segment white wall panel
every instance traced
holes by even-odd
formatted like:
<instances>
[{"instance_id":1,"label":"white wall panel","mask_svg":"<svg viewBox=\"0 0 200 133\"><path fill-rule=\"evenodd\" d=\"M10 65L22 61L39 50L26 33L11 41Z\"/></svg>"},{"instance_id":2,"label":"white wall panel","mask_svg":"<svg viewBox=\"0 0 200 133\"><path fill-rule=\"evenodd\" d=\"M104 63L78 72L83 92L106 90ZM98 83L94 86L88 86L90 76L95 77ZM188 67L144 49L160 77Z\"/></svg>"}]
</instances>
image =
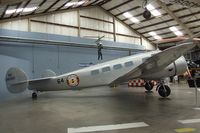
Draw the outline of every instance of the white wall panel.
<instances>
[{"instance_id":1,"label":"white wall panel","mask_svg":"<svg viewBox=\"0 0 200 133\"><path fill-rule=\"evenodd\" d=\"M134 38L128 37L117 35L116 38L117 43L118 42L131 43L133 44L134 42Z\"/></svg>"},{"instance_id":2,"label":"white wall panel","mask_svg":"<svg viewBox=\"0 0 200 133\"><path fill-rule=\"evenodd\" d=\"M124 34L128 35L139 36L133 32L133 31L123 24L118 21L114 22L116 23L116 33Z\"/></svg>"},{"instance_id":3,"label":"white wall panel","mask_svg":"<svg viewBox=\"0 0 200 133\"><path fill-rule=\"evenodd\" d=\"M25 19L21 20L13 21L9 22L1 23L1 28L6 29L16 30L23 31L28 31L28 19Z\"/></svg>"},{"instance_id":4,"label":"white wall panel","mask_svg":"<svg viewBox=\"0 0 200 133\"><path fill-rule=\"evenodd\" d=\"M70 11L72 12L67 12L59 14L61 15L61 20L62 18L61 24L65 24L75 26L79 25L78 24L77 15L77 11Z\"/></svg>"},{"instance_id":5,"label":"white wall panel","mask_svg":"<svg viewBox=\"0 0 200 133\"><path fill-rule=\"evenodd\" d=\"M100 19L112 22L113 20L114 19L99 8L87 8L89 9L84 9L80 10L80 15L91 17Z\"/></svg>"},{"instance_id":6,"label":"white wall panel","mask_svg":"<svg viewBox=\"0 0 200 133\"><path fill-rule=\"evenodd\" d=\"M47 24L32 22L31 23L31 31L34 32L40 32L44 33L57 34L63 35L76 36L78 35L78 30L76 28L72 28L68 27L58 26Z\"/></svg>"},{"instance_id":7,"label":"white wall panel","mask_svg":"<svg viewBox=\"0 0 200 133\"><path fill-rule=\"evenodd\" d=\"M80 35L81 33L81 37L92 38L92 36L95 40L95 37L106 36L102 39L104 40L108 40L113 41L114 39L113 38L113 34L110 34L101 32L86 30L81 30Z\"/></svg>"},{"instance_id":8,"label":"white wall panel","mask_svg":"<svg viewBox=\"0 0 200 133\"><path fill-rule=\"evenodd\" d=\"M61 34L63 35L74 36L78 36L78 29L65 27L62 27L61 30Z\"/></svg>"},{"instance_id":9,"label":"white wall panel","mask_svg":"<svg viewBox=\"0 0 200 133\"><path fill-rule=\"evenodd\" d=\"M36 32L47 33L47 29L46 31L47 28L47 25L45 24L33 22L31 22L31 32Z\"/></svg>"},{"instance_id":10,"label":"white wall panel","mask_svg":"<svg viewBox=\"0 0 200 133\"><path fill-rule=\"evenodd\" d=\"M155 50L156 48L157 47L153 45L148 42L144 39L142 39L142 44L145 48L147 50Z\"/></svg>"},{"instance_id":11,"label":"white wall panel","mask_svg":"<svg viewBox=\"0 0 200 133\"><path fill-rule=\"evenodd\" d=\"M105 31L113 32L113 24L109 23L96 20L92 20L87 18L82 18L80 19L81 23L80 26L82 27L94 29Z\"/></svg>"}]
</instances>

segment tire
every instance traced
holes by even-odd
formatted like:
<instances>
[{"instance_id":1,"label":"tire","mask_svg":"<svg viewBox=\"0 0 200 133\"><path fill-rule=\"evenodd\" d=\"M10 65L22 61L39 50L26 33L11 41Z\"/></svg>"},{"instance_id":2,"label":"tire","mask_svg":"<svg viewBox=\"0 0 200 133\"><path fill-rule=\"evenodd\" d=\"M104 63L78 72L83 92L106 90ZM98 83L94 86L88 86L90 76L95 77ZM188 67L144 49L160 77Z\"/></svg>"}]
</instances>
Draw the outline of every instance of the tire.
<instances>
[{"instance_id":1,"label":"tire","mask_svg":"<svg viewBox=\"0 0 200 133\"><path fill-rule=\"evenodd\" d=\"M161 85L160 87L159 85L158 92L160 96L165 98L169 96L171 92L171 89L166 85Z\"/></svg>"},{"instance_id":2,"label":"tire","mask_svg":"<svg viewBox=\"0 0 200 133\"><path fill-rule=\"evenodd\" d=\"M147 91L151 91L153 88L154 84L152 82L148 81L144 84L146 85L144 86Z\"/></svg>"},{"instance_id":3,"label":"tire","mask_svg":"<svg viewBox=\"0 0 200 133\"><path fill-rule=\"evenodd\" d=\"M32 95L32 99L37 99L37 93L33 92Z\"/></svg>"}]
</instances>

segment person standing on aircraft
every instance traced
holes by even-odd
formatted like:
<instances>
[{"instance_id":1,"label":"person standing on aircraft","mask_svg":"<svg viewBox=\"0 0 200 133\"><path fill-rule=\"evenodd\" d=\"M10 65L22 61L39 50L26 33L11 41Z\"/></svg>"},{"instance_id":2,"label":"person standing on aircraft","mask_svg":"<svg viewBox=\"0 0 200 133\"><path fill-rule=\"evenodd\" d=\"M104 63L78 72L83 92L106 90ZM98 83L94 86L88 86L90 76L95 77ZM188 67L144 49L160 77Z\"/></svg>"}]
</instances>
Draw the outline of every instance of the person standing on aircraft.
<instances>
[{"instance_id":1,"label":"person standing on aircraft","mask_svg":"<svg viewBox=\"0 0 200 133\"><path fill-rule=\"evenodd\" d=\"M103 49L103 46L101 42L99 42L97 43L98 55L98 60L101 59L102 61L103 58L101 50Z\"/></svg>"}]
</instances>

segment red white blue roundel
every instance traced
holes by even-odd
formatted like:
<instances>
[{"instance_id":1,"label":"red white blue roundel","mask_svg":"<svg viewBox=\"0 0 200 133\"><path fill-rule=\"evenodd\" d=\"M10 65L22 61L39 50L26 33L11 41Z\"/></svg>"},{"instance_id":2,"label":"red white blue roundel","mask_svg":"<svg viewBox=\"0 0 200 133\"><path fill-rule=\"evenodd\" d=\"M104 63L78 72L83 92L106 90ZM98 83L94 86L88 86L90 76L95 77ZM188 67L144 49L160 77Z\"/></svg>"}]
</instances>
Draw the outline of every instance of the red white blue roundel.
<instances>
[{"instance_id":1,"label":"red white blue roundel","mask_svg":"<svg viewBox=\"0 0 200 133\"><path fill-rule=\"evenodd\" d=\"M77 75L73 74L71 76L70 74L67 78L67 82L68 86L73 87L78 86L79 82L79 77Z\"/></svg>"}]
</instances>

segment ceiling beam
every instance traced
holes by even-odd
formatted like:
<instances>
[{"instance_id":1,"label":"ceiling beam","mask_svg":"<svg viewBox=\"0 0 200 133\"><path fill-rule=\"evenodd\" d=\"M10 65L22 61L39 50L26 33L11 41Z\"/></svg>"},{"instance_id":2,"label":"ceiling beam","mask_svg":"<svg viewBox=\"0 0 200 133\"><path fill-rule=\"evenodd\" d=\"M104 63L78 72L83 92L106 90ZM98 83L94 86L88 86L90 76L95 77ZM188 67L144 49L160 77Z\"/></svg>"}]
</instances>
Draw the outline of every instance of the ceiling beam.
<instances>
[{"instance_id":1,"label":"ceiling beam","mask_svg":"<svg viewBox=\"0 0 200 133\"><path fill-rule=\"evenodd\" d=\"M173 13L176 13L182 11L187 10L187 8L180 8L182 9L173 10ZM151 20L159 18L157 17L151 17L151 18L147 20L145 19L139 22L145 22ZM168 13L165 13L161 15L163 16L161 17L166 16L168 15ZM133 23L129 25L131 25L131 26L135 24L136 23ZM173 19L172 18L172 20L173 20Z\"/></svg>"},{"instance_id":2,"label":"ceiling beam","mask_svg":"<svg viewBox=\"0 0 200 133\"><path fill-rule=\"evenodd\" d=\"M54 11L57 11L61 9L68 3L73 0L69 0L64 3L59 7Z\"/></svg>"},{"instance_id":3,"label":"ceiling beam","mask_svg":"<svg viewBox=\"0 0 200 133\"><path fill-rule=\"evenodd\" d=\"M26 1L28 0L0 0L0 5L11 5L19 3Z\"/></svg>"},{"instance_id":4,"label":"ceiling beam","mask_svg":"<svg viewBox=\"0 0 200 133\"><path fill-rule=\"evenodd\" d=\"M184 23L184 24L188 24L198 22L200 21L200 19L195 19L197 20L193 20L185 22ZM168 29L169 27L169 26L165 26L167 27L157 28L152 31L158 31L166 29ZM139 33L144 34L145 34L153 30L147 30L149 31L141 32ZM173 25L169 25L171 26L170 27L173 26L180 26L177 24ZM189 29L192 29L192 27L189 27Z\"/></svg>"},{"instance_id":5,"label":"ceiling beam","mask_svg":"<svg viewBox=\"0 0 200 133\"><path fill-rule=\"evenodd\" d=\"M128 1L121 3L107 10L108 11L110 12L111 11L122 6L131 2L135 0L128 0Z\"/></svg>"},{"instance_id":6,"label":"ceiling beam","mask_svg":"<svg viewBox=\"0 0 200 133\"><path fill-rule=\"evenodd\" d=\"M6 12L6 11L9 7L9 5L7 5L4 10L1 16L1 20L3 18Z\"/></svg>"},{"instance_id":7,"label":"ceiling beam","mask_svg":"<svg viewBox=\"0 0 200 133\"><path fill-rule=\"evenodd\" d=\"M99 6L101 6L107 3L113 1L111 0L103 0L103 1L98 3Z\"/></svg>"},{"instance_id":8,"label":"ceiling beam","mask_svg":"<svg viewBox=\"0 0 200 133\"><path fill-rule=\"evenodd\" d=\"M48 0L44 0L39 4L37 9L38 9ZM30 12L31 15L35 14L36 10L34 10L31 14Z\"/></svg>"},{"instance_id":9,"label":"ceiling beam","mask_svg":"<svg viewBox=\"0 0 200 133\"><path fill-rule=\"evenodd\" d=\"M57 4L60 0L57 0L52 4L44 11L42 12L44 13L48 12L53 6Z\"/></svg>"},{"instance_id":10,"label":"ceiling beam","mask_svg":"<svg viewBox=\"0 0 200 133\"><path fill-rule=\"evenodd\" d=\"M88 5L92 5L99 1L100 0L96 0L92 2Z\"/></svg>"},{"instance_id":11,"label":"ceiling beam","mask_svg":"<svg viewBox=\"0 0 200 133\"><path fill-rule=\"evenodd\" d=\"M134 16L134 17L138 17L143 15L143 12L135 15ZM151 18L146 21L149 21L151 19L158 18L156 17L151 17ZM121 21L125 21L129 19L130 18L126 18ZM158 10L159 9L161 9L161 7L156 7L158 8L154 8ZM166 5L171 6L173 4L168 4ZM166 13L167 14L162 14L162 16L168 14ZM140 7L141 7L141 6L140 5ZM145 20L146 20L146 19L145 18Z\"/></svg>"},{"instance_id":12,"label":"ceiling beam","mask_svg":"<svg viewBox=\"0 0 200 133\"><path fill-rule=\"evenodd\" d=\"M157 0L157 3L171 16L182 28L183 29L184 29L187 34L191 37L193 36L193 34L190 30L177 16L167 7L165 3L164 3L159 0Z\"/></svg>"},{"instance_id":13,"label":"ceiling beam","mask_svg":"<svg viewBox=\"0 0 200 133\"><path fill-rule=\"evenodd\" d=\"M121 15L126 12L130 12L137 9L141 8L141 6L138 6L134 7L130 9L124 11L120 13L113 15L116 17L120 15Z\"/></svg>"},{"instance_id":14,"label":"ceiling beam","mask_svg":"<svg viewBox=\"0 0 200 133\"><path fill-rule=\"evenodd\" d=\"M29 0L24 4L23 9L27 7L27 5L32 1L30 0ZM19 16L20 15L20 11L19 13L15 16ZM16 7L16 9L17 9L17 8ZM14 14L13 13L13 15L14 15ZM12 15L12 17L13 17L13 16Z\"/></svg>"},{"instance_id":15,"label":"ceiling beam","mask_svg":"<svg viewBox=\"0 0 200 133\"><path fill-rule=\"evenodd\" d=\"M16 12L17 10L23 2L21 2L17 4L15 12L10 15L10 18L12 18Z\"/></svg>"}]
</instances>

